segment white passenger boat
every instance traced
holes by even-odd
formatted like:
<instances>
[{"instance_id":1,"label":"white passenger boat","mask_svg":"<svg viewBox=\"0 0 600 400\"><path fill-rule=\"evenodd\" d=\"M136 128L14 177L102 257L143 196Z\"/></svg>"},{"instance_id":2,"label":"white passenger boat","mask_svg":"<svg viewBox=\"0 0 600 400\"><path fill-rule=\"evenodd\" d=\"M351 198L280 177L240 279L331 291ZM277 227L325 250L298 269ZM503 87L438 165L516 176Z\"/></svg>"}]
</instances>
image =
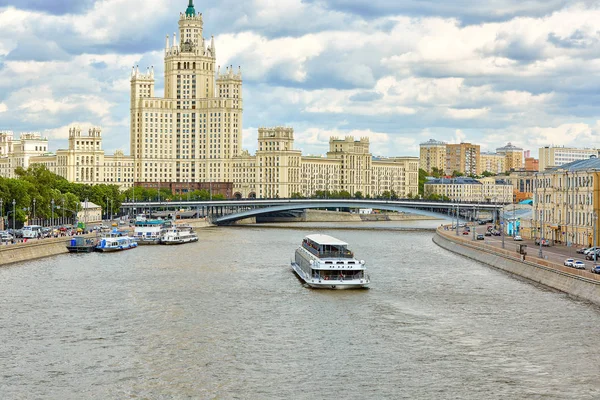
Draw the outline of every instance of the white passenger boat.
<instances>
[{"instance_id":1,"label":"white passenger boat","mask_svg":"<svg viewBox=\"0 0 600 400\"><path fill-rule=\"evenodd\" d=\"M164 233L171 225L171 221L165 220L147 219L137 219L134 228L134 237L137 241L139 245L154 244L159 244Z\"/></svg>"},{"instance_id":2,"label":"white passenger boat","mask_svg":"<svg viewBox=\"0 0 600 400\"><path fill-rule=\"evenodd\" d=\"M367 273L364 261L355 259L353 254L348 248L348 244L328 235L314 234L305 237L301 246L295 251L295 260L291 262L292 268L301 279L310 286L314 288L346 289L366 287L371 282Z\"/></svg>"},{"instance_id":3,"label":"white passenger boat","mask_svg":"<svg viewBox=\"0 0 600 400\"><path fill-rule=\"evenodd\" d=\"M198 241L198 237L191 226L174 226L169 228L164 231L161 237L161 244L171 245L174 244L182 244L187 243L194 242Z\"/></svg>"},{"instance_id":4,"label":"white passenger boat","mask_svg":"<svg viewBox=\"0 0 600 400\"><path fill-rule=\"evenodd\" d=\"M117 231L113 231L108 235L100 239L95 249L96 251L103 252L113 252L126 250L134 248L138 246L135 238L124 235L122 232Z\"/></svg>"}]
</instances>

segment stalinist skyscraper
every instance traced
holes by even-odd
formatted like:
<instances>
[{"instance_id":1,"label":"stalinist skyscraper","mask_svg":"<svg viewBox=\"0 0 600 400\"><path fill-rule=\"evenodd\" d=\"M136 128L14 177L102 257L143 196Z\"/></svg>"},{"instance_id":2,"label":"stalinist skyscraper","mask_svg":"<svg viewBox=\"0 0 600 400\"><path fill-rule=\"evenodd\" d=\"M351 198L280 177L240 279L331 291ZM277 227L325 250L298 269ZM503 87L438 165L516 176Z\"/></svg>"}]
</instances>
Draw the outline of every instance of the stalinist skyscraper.
<instances>
[{"instance_id":1,"label":"stalinist skyscraper","mask_svg":"<svg viewBox=\"0 0 600 400\"><path fill-rule=\"evenodd\" d=\"M130 139L131 153L135 161L135 174L137 182L231 182L231 159L241 154L243 105L242 100L242 80L241 71L230 66L220 70L216 65L216 49L214 38L208 40L203 37L203 18L201 13L197 13L191 0L185 12L180 14L179 31L170 38L167 34L164 61L164 97L156 97L154 93L155 80L153 68L148 68L145 73L140 72L138 67L134 67L131 78L131 126Z\"/></svg>"}]
</instances>

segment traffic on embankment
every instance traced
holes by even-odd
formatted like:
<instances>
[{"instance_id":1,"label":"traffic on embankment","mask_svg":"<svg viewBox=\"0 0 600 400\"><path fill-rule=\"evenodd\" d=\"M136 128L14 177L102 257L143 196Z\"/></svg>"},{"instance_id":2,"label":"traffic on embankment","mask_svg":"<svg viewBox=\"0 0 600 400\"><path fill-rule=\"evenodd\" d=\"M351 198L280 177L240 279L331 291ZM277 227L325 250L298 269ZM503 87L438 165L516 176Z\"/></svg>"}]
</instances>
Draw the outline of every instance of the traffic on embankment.
<instances>
[{"instance_id":1,"label":"traffic on embankment","mask_svg":"<svg viewBox=\"0 0 600 400\"><path fill-rule=\"evenodd\" d=\"M436 244L445 249L537 283L560 291L581 299L600 305L600 275L591 272L593 266L589 261L585 269L576 269L564 265L563 260L576 257L576 249L564 246L546 247L540 252L534 241L515 241L513 237L483 237L484 234L461 229L457 230L449 226L440 226L436 231L433 240Z\"/></svg>"}]
</instances>

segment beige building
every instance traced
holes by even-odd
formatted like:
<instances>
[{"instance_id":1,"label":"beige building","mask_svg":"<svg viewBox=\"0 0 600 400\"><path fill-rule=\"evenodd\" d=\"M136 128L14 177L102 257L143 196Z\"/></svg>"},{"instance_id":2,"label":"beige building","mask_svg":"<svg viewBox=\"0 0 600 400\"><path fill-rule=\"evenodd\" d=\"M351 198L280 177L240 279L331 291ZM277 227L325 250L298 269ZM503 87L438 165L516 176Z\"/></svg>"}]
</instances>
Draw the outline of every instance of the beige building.
<instances>
[{"instance_id":1,"label":"beige building","mask_svg":"<svg viewBox=\"0 0 600 400\"><path fill-rule=\"evenodd\" d=\"M91 223L96 223L102 221L102 207L91 202L87 201L88 202L81 202L79 206L79 210L77 213L77 220L86 224Z\"/></svg>"},{"instance_id":2,"label":"beige building","mask_svg":"<svg viewBox=\"0 0 600 400\"><path fill-rule=\"evenodd\" d=\"M428 173L432 173L434 167L443 173L446 169L446 143L432 139L431 139L426 142L420 144L420 168L424 170Z\"/></svg>"},{"instance_id":3,"label":"beige building","mask_svg":"<svg viewBox=\"0 0 600 400\"><path fill-rule=\"evenodd\" d=\"M600 159L593 158L574 162L535 174L533 226L534 226L534 234L542 232L543 237L557 243L581 246L593 246L594 230L596 231L596 246L600 241L597 218L600 214Z\"/></svg>"},{"instance_id":4,"label":"beige building","mask_svg":"<svg viewBox=\"0 0 600 400\"><path fill-rule=\"evenodd\" d=\"M506 146L496 149L496 153L505 157L505 167L504 171L513 171L520 170L524 167L523 154L523 149L515 146L509 142Z\"/></svg>"},{"instance_id":5,"label":"beige building","mask_svg":"<svg viewBox=\"0 0 600 400\"><path fill-rule=\"evenodd\" d=\"M492 177L480 179L479 180L467 177L461 177L457 178L446 178L434 179L426 182L424 191L425 197L433 194L446 197L453 201L470 202L489 202L508 203L512 202L512 186L505 182Z\"/></svg>"},{"instance_id":6,"label":"beige building","mask_svg":"<svg viewBox=\"0 0 600 400\"><path fill-rule=\"evenodd\" d=\"M15 169L18 167L28 168L30 164L31 159L48 153L48 139L43 137L38 133L22 133L19 139L15 141L13 132L7 131L0 131L0 176L11 178L16 178Z\"/></svg>"},{"instance_id":7,"label":"beige building","mask_svg":"<svg viewBox=\"0 0 600 400\"><path fill-rule=\"evenodd\" d=\"M229 65L222 73L216 62L215 40L203 38L203 16L196 12L192 0L186 11L179 16L179 33L167 38L164 53L164 97L156 97L154 71L149 67L144 74L135 66L130 77L131 89L130 157L117 150L114 156L104 155L101 130L93 127L85 136L78 127L69 130L69 149L57 151L55 155L47 155L47 140L38 136L34 139L22 136L23 151L8 134L0 137L0 175L14 174L14 167L34 162L45 165L53 172L71 181L89 184L117 184L123 189L135 184L189 186L194 183L232 184L235 197L286 198L296 195L310 196L318 191L347 191L353 195L359 192L364 196L377 196L392 189L399 197L418 193L419 158L413 157L373 158L368 138L330 138L327 155L320 157L302 156L301 152L293 148L294 140L292 127L259 128L256 156L242 149L242 74Z\"/></svg>"},{"instance_id":8,"label":"beige building","mask_svg":"<svg viewBox=\"0 0 600 400\"><path fill-rule=\"evenodd\" d=\"M505 164L505 156L500 154L495 153L482 152L480 155L480 167L479 169L480 173L486 172L497 174L502 173L506 171Z\"/></svg>"},{"instance_id":9,"label":"beige building","mask_svg":"<svg viewBox=\"0 0 600 400\"><path fill-rule=\"evenodd\" d=\"M600 155L597 149L583 148L556 147L552 146L547 146L539 149L539 171L542 172L546 169L549 168L557 167L570 162L588 159L591 157Z\"/></svg>"},{"instance_id":10,"label":"beige building","mask_svg":"<svg viewBox=\"0 0 600 400\"><path fill-rule=\"evenodd\" d=\"M466 175L476 175L480 174L479 167L480 169L480 146L469 143L462 143L458 144L446 144L446 166L445 171L446 175L452 175L455 170Z\"/></svg>"}]
</instances>

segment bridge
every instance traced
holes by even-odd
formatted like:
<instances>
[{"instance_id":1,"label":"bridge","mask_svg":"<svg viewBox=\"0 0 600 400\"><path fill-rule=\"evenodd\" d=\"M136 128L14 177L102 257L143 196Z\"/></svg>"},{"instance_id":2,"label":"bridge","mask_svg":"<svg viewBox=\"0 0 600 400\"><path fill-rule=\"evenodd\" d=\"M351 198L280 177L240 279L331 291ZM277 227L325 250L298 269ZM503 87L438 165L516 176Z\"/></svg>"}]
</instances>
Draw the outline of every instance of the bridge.
<instances>
[{"instance_id":1,"label":"bridge","mask_svg":"<svg viewBox=\"0 0 600 400\"><path fill-rule=\"evenodd\" d=\"M505 204L493 203L469 203L414 200L339 199L250 199L248 200L202 201L136 202L122 203L122 209L132 215L142 213L155 212L160 210L175 211L183 209L194 211L197 216L206 216L214 225L228 225L240 220L263 215L312 209L373 209L389 211L418 213L418 214L439 216L439 213L468 216L475 219L479 211L498 212Z\"/></svg>"}]
</instances>

